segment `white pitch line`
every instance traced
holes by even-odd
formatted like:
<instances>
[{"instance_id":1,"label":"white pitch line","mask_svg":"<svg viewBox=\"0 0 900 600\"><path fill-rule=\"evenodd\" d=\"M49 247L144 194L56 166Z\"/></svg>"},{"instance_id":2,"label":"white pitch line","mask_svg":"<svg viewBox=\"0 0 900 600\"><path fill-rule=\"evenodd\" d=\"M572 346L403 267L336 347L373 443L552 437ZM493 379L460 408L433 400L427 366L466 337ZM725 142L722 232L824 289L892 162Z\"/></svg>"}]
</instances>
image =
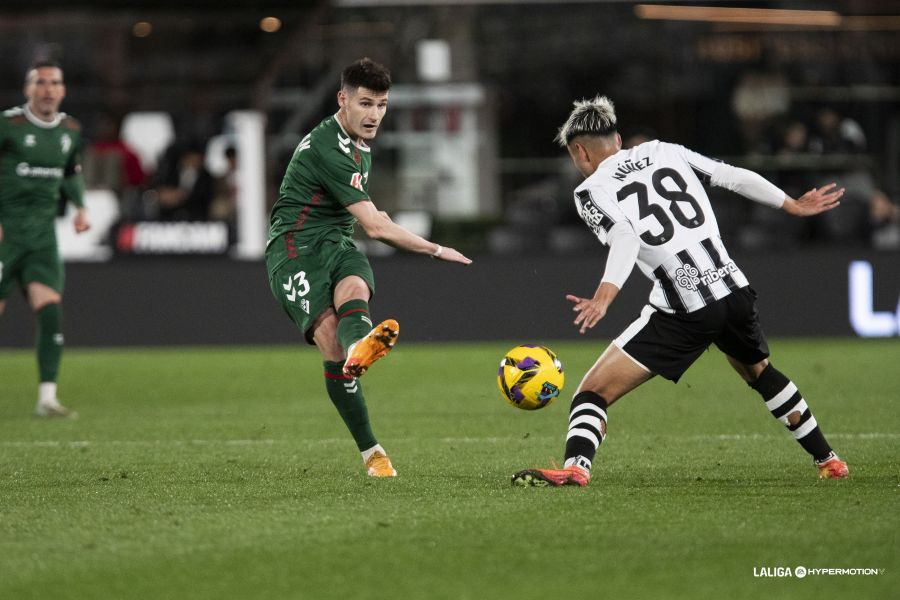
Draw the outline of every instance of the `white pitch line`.
<instances>
[{"instance_id":1,"label":"white pitch line","mask_svg":"<svg viewBox=\"0 0 900 600\"><path fill-rule=\"evenodd\" d=\"M95 446L149 447L202 446L266 446L290 444L325 445L347 443L349 438L334 438L306 439L237 439L147 440L80 440L72 441L50 440L14 440L0 441L0 447L14 448L19 447L80 448ZM694 441L733 441L777 439L785 436L773 434L709 434L687 435L623 434L615 437L624 440L651 439L682 439ZM490 444L521 442L525 440L539 440L562 439L562 436L536 435L526 437L517 435L504 437L493 436L481 437L451 437L437 438L435 442L449 444L469 444L473 443ZM862 433L831 433L826 437L837 439L875 440L880 439L900 439L900 432L864 432ZM393 439L390 443L413 443L421 440L410 438Z\"/></svg>"},{"instance_id":2,"label":"white pitch line","mask_svg":"<svg viewBox=\"0 0 900 600\"><path fill-rule=\"evenodd\" d=\"M282 440L265 439L255 440L246 439L228 440L196 440L109 440L95 441L83 440L71 441L49 440L19 441L6 441L0 442L0 446L7 447L57 447L80 448L92 446L170 446L215 445L237 446L270 445L286 442Z\"/></svg>"}]
</instances>

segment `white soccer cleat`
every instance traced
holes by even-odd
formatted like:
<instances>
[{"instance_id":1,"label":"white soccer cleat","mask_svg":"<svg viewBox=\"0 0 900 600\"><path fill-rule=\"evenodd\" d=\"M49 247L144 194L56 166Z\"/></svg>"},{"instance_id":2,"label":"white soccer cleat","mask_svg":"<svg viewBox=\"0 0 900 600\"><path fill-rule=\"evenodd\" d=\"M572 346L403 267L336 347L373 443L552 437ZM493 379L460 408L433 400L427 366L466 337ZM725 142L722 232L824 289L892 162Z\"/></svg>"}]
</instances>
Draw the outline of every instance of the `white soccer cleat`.
<instances>
[{"instance_id":1,"label":"white soccer cleat","mask_svg":"<svg viewBox=\"0 0 900 600\"><path fill-rule=\"evenodd\" d=\"M59 403L58 400L40 402L36 405L35 412L35 416L43 418L53 418L76 419L78 415L77 412L70 410Z\"/></svg>"}]
</instances>

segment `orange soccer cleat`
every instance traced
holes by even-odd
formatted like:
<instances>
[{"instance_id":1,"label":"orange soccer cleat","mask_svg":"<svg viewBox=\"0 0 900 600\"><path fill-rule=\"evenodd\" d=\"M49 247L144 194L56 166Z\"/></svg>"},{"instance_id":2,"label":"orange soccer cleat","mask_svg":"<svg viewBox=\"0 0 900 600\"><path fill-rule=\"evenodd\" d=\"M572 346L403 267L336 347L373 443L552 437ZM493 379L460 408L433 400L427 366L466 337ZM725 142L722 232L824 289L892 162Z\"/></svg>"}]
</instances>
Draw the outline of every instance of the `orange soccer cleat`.
<instances>
[{"instance_id":1,"label":"orange soccer cleat","mask_svg":"<svg viewBox=\"0 0 900 600\"><path fill-rule=\"evenodd\" d=\"M847 463L839 458L837 455L832 454L828 459L820 463L817 462L816 465L819 471L819 479L841 479L849 477L849 471Z\"/></svg>"},{"instance_id":2,"label":"orange soccer cleat","mask_svg":"<svg viewBox=\"0 0 900 600\"><path fill-rule=\"evenodd\" d=\"M512 476L512 484L517 486L550 487L556 487L566 485L587 486L590 480L590 472L579 466L573 465L562 469L528 469L519 471Z\"/></svg>"},{"instance_id":3,"label":"orange soccer cleat","mask_svg":"<svg viewBox=\"0 0 900 600\"><path fill-rule=\"evenodd\" d=\"M343 367L343 373L348 376L355 377L360 377L370 368L372 364L387 354L394 346L399 333L399 323L393 319L387 319L374 328L364 337L349 347L348 356Z\"/></svg>"},{"instance_id":4,"label":"orange soccer cleat","mask_svg":"<svg viewBox=\"0 0 900 600\"><path fill-rule=\"evenodd\" d=\"M367 472L370 477L396 477L397 473L388 457L380 451L375 451L366 462Z\"/></svg>"}]
</instances>

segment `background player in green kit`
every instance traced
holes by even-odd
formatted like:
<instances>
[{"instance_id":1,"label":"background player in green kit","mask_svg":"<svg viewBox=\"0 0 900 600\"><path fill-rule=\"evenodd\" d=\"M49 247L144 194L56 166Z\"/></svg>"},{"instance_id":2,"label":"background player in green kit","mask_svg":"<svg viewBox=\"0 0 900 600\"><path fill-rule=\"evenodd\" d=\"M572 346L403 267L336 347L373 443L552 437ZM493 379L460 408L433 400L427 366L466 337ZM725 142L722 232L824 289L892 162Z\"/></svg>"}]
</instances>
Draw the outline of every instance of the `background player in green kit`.
<instances>
[{"instance_id":1,"label":"background player in green kit","mask_svg":"<svg viewBox=\"0 0 900 600\"><path fill-rule=\"evenodd\" d=\"M58 403L56 382L62 355L61 305L63 286L63 268L58 251L55 229L55 219L61 192L76 205L75 230L80 233L90 228L84 207L79 158L82 140L80 123L58 110L66 92L62 72L58 64L49 61L36 64L27 72L24 91L27 101L25 105L7 110L0 117L0 315L5 310L5 301L15 285L22 289L37 320L37 354L40 380L36 415L46 417L70 417L76 415Z\"/></svg>"},{"instance_id":2,"label":"background player in green kit","mask_svg":"<svg viewBox=\"0 0 900 600\"><path fill-rule=\"evenodd\" d=\"M387 107L391 77L386 67L364 58L345 68L337 98L339 111L318 124L298 145L290 162L271 215L266 261L272 293L309 342L317 346L323 357L326 390L354 438L370 476L384 477L397 475L394 467L373 434L358 377L392 348L400 328L392 318L372 329L368 301L375 288L373 274L366 256L357 250L352 239L354 224L358 221L369 236L393 247L467 265L472 261L452 248L440 246L404 229L375 207L368 194L371 154L366 142L374 138Z\"/></svg>"}]
</instances>

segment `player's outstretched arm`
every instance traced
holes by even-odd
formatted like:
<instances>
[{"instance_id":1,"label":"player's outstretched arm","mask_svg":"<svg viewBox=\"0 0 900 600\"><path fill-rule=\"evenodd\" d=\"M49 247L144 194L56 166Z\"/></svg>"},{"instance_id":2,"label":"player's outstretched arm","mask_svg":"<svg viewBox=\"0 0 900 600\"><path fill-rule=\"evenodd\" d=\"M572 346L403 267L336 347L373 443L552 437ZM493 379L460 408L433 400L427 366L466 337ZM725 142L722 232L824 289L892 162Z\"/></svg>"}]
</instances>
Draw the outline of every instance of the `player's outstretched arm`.
<instances>
[{"instance_id":1,"label":"player's outstretched arm","mask_svg":"<svg viewBox=\"0 0 900 600\"><path fill-rule=\"evenodd\" d=\"M443 260L450 262L455 262L467 265L471 264L472 260L453 248L438 245L437 250L431 254L432 258Z\"/></svg>"},{"instance_id":2,"label":"player's outstretched arm","mask_svg":"<svg viewBox=\"0 0 900 600\"><path fill-rule=\"evenodd\" d=\"M833 182L819 188L814 188L795 200L789 197L785 198L782 209L789 214L802 217L815 215L835 208L840 205L840 199L846 190L843 188L836 189L837 184Z\"/></svg>"},{"instance_id":3,"label":"player's outstretched arm","mask_svg":"<svg viewBox=\"0 0 900 600\"><path fill-rule=\"evenodd\" d=\"M605 316L609 307L630 275L640 250L640 242L629 222L623 221L613 226L608 233L607 241L610 247L604 274L592 299L570 295L565 297L574 304L573 310L578 313L574 322L576 326L580 325L580 333L584 334L588 328L592 328Z\"/></svg>"},{"instance_id":4,"label":"player's outstretched arm","mask_svg":"<svg viewBox=\"0 0 900 600\"><path fill-rule=\"evenodd\" d=\"M346 207L357 219L369 237L383 242L396 248L412 252L429 255L436 259L468 265L473 261L452 248L439 245L413 233L392 221L386 212L379 211L371 201L361 201Z\"/></svg>"},{"instance_id":5,"label":"player's outstretched arm","mask_svg":"<svg viewBox=\"0 0 900 600\"><path fill-rule=\"evenodd\" d=\"M584 298L569 294L565 298L574 303L573 311L578 313L574 321L575 326L580 325L579 333L584 334L589 328L593 328L606 314L609 306L618 294L620 288L606 281L602 281L592 298Z\"/></svg>"}]
</instances>

